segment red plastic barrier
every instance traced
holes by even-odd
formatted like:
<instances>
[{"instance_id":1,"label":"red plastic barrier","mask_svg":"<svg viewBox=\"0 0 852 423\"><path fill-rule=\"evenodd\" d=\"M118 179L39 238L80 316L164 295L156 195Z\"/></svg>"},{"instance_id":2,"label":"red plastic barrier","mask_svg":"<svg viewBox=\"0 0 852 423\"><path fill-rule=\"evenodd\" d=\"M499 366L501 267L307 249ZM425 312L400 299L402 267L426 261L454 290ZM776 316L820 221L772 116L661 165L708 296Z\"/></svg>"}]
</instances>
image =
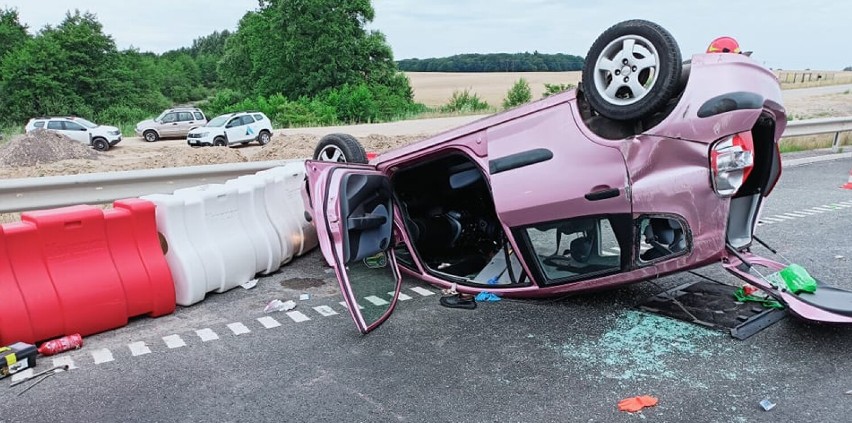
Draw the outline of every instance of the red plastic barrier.
<instances>
[{"instance_id":1,"label":"red plastic barrier","mask_svg":"<svg viewBox=\"0 0 852 423\"><path fill-rule=\"evenodd\" d=\"M114 209L104 210L90 206L76 206L21 214L23 221L0 226L0 346L19 341L31 343L73 333L87 335L123 326L130 317L147 314L153 317L169 314L175 309L175 292L171 274L161 249L155 222L155 204L143 200L131 199L114 202Z\"/></svg>"}]
</instances>

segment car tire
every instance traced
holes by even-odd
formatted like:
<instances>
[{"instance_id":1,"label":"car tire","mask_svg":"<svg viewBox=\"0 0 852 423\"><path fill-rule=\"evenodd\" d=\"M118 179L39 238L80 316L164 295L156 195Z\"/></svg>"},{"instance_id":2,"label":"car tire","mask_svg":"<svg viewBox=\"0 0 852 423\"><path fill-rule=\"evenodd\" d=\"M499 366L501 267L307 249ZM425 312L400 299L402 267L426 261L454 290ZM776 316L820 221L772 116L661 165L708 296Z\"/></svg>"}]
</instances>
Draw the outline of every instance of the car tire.
<instances>
[{"instance_id":1,"label":"car tire","mask_svg":"<svg viewBox=\"0 0 852 423\"><path fill-rule=\"evenodd\" d=\"M263 146L269 143L271 139L271 133L268 131L264 130L260 132L260 133L257 140L260 145Z\"/></svg>"},{"instance_id":2,"label":"car tire","mask_svg":"<svg viewBox=\"0 0 852 423\"><path fill-rule=\"evenodd\" d=\"M146 142L154 142L159 140L159 136L156 131L150 130L143 132L143 137Z\"/></svg>"},{"instance_id":3,"label":"car tire","mask_svg":"<svg viewBox=\"0 0 852 423\"><path fill-rule=\"evenodd\" d=\"M92 146L95 150L103 152L109 150L110 146L110 145L105 139L101 138L97 138L92 140Z\"/></svg>"},{"instance_id":4,"label":"car tire","mask_svg":"<svg viewBox=\"0 0 852 423\"><path fill-rule=\"evenodd\" d=\"M617 24L604 31L593 44L587 54L582 76L583 91L591 107L601 115L614 120L633 120L648 116L660 110L676 93L682 68L680 50L673 36L661 26L645 20L629 20Z\"/></svg>"},{"instance_id":5,"label":"car tire","mask_svg":"<svg viewBox=\"0 0 852 423\"><path fill-rule=\"evenodd\" d=\"M214 139L214 141L213 145L216 146L227 146L228 144L224 137L218 137Z\"/></svg>"},{"instance_id":6,"label":"car tire","mask_svg":"<svg viewBox=\"0 0 852 423\"><path fill-rule=\"evenodd\" d=\"M338 133L339 134L330 134L323 137L317 145L313 156L314 160L339 162L358 163L368 163L368 161L365 150L361 143L351 135Z\"/></svg>"}]
</instances>

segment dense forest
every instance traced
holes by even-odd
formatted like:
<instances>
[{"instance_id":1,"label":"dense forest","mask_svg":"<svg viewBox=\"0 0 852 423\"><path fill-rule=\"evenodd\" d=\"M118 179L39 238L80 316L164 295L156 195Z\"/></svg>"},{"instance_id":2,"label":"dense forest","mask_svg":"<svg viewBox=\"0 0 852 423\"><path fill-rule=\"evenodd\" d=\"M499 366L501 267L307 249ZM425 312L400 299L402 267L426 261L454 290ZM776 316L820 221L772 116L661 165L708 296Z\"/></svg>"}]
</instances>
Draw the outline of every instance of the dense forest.
<instances>
[{"instance_id":1,"label":"dense forest","mask_svg":"<svg viewBox=\"0 0 852 423\"><path fill-rule=\"evenodd\" d=\"M440 58L416 59L405 59L397 62L399 69L408 72L540 72L577 71L582 69L584 61L582 57L564 54L544 54L537 52L531 53L524 53L466 54Z\"/></svg>"},{"instance_id":2,"label":"dense forest","mask_svg":"<svg viewBox=\"0 0 852 423\"><path fill-rule=\"evenodd\" d=\"M195 40L192 46L160 54L118 49L112 37L105 33L95 14L77 11L69 12L58 26L46 26L33 34L21 23L16 9L0 9L0 124L19 125L35 115L80 115L103 123L129 125L177 104L195 103L211 115L243 109L262 110L280 125L346 123L386 120L418 111L408 79L398 70L383 33L364 29L375 16L370 0L262 0L258 10L245 13L236 32L222 31Z\"/></svg>"}]
</instances>

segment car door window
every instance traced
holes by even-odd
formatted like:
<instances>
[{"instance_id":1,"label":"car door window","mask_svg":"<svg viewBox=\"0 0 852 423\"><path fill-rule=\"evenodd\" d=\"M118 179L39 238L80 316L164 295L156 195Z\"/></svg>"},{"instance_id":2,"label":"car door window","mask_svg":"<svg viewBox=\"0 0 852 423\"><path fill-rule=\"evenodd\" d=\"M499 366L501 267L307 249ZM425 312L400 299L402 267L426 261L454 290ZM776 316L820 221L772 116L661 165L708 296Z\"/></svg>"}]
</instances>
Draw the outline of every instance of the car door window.
<instances>
[{"instance_id":1,"label":"car door window","mask_svg":"<svg viewBox=\"0 0 852 423\"><path fill-rule=\"evenodd\" d=\"M239 118L235 118L231 120L226 124L226 128L231 128L236 127L241 125L241 119Z\"/></svg>"},{"instance_id":2,"label":"car door window","mask_svg":"<svg viewBox=\"0 0 852 423\"><path fill-rule=\"evenodd\" d=\"M45 122L43 121L36 121L33 126L36 128L44 128Z\"/></svg>"},{"instance_id":3,"label":"car door window","mask_svg":"<svg viewBox=\"0 0 852 423\"><path fill-rule=\"evenodd\" d=\"M64 122L64 124L65 130L76 131L84 131L85 129L83 126L74 122Z\"/></svg>"},{"instance_id":4,"label":"car door window","mask_svg":"<svg viewBox=\"0 0 852 423\"><path fill-rule=\"evenodd\" d=\"M162 123L171 123L176 122L177 116L175 113L169 113L164 116L162 120Z\"/></svg>"},{"instance_id":5,"label":"car door window","mask_svg":"<svg viewBox=\"0 0 852 423\"><path fill-rule=\"evenodd\" d=\"M182 112L178 113L178 120L181 121L193 121L193 117L192 113L188 112Z\"/></svg>"},{"instance_id":6,"label":"car door window","mask_svg":"<svg viewBox=\"0 0 852 423\"><path fill-rule=\"evenodd\" d=\"M528 254L536 264L545 284L555 284L585 279L619 271L624 267L629 252L630 238L630 228L629 215L622 216L585 217L535 225L525 228L522 234L528 245Z\"/></svg>"},{"instance_id":7,"label":"car door window","mask_svg":"<svg viewBox=\"0 0 852 423\"><path fill-rule=\"evenodd\" d=\"M255 122L255 121L251 116L247 115L246 115L241 118L241 124L246 125L250 124Z\"/></svg>"},{"instance_id":8,"label":"car door window","mask_svg":"<svg viewBox=\"0 0 852 423\"><path fill-rule=\"evenodd\" d=\"M260 114L254 114L253 116L257 122L262 121L264 118L264 116Z\"/></svg>"},{"instance_id":9,"label":"car door window","mask_svg":"<svg viewBox=\"0 0 852 423\"><path fill-rule=\"evenodd\" d=\"M194 113L195 120L203 120L205 119L203 114L199 112L194 112Z\"/></svg>"},{"instance_id":10,"label":"car door window","mask_svg":"<svg viewBox=\"0 0 852 423\"><path fill-rule=\"evenodd\" d=\"M64 129L61 121L49 121L47 125L47 129L56 130L62 130Z\"/></svg>"}]
</instances>

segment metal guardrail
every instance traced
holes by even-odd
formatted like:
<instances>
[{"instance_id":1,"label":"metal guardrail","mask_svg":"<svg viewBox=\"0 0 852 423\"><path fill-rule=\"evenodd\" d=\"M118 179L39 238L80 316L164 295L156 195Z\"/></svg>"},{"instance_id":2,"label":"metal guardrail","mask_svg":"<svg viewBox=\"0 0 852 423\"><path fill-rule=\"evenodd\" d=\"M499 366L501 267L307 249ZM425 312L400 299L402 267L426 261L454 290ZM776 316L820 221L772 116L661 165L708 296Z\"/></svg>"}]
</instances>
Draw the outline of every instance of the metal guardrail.
<instances>
[{"instance_id":1,"label":"metal guardrail","mask_svg":"<svg viewBox=\"0 0 852 423\"><path fill-rule=\"evenodd\" d=\"M828 118L793 121L788 122L787 126L783 134L783 138L803 136L808 136L835 133L832 149L836 152L840 150L840 134L843 132L852 131L852 117L843 117L839 118Z\"/></svg>"},{"instance_id":2,"label":"metal guardrail","mask_svg":"<svg viewBox=\"0 0 852 423\"><path fill-rule=\"evenodd\" d=\"M290 161L282 160L183 167L139 170L33 178L0 180L0 213L5 213L49 208L80 204L99 204L108 203L118 199L134 197L158 193L170 193L177 189L198 185L223 182L227 180L285 164ZM852 130L852 117L819 119L788 122L783 137L805 136L835 133L834 149L839 149L839 133Z\"/></svg>"},{"instance_id":3,"label":"metal guardrail","mask_svg":"<svg viewBox=\"0 0 852 423\"><path fill-rule=\"evenodd\" d=\"M230 179L283 165L291 161L280 160L276 161L249 162L169 168L151 169L30 178L0 180L0 213L16 212L81 204L98 204L109 203L115 200L159 193L169 194L178 189L199 185L225 182Z\"/></svg>"}]
</instances>

